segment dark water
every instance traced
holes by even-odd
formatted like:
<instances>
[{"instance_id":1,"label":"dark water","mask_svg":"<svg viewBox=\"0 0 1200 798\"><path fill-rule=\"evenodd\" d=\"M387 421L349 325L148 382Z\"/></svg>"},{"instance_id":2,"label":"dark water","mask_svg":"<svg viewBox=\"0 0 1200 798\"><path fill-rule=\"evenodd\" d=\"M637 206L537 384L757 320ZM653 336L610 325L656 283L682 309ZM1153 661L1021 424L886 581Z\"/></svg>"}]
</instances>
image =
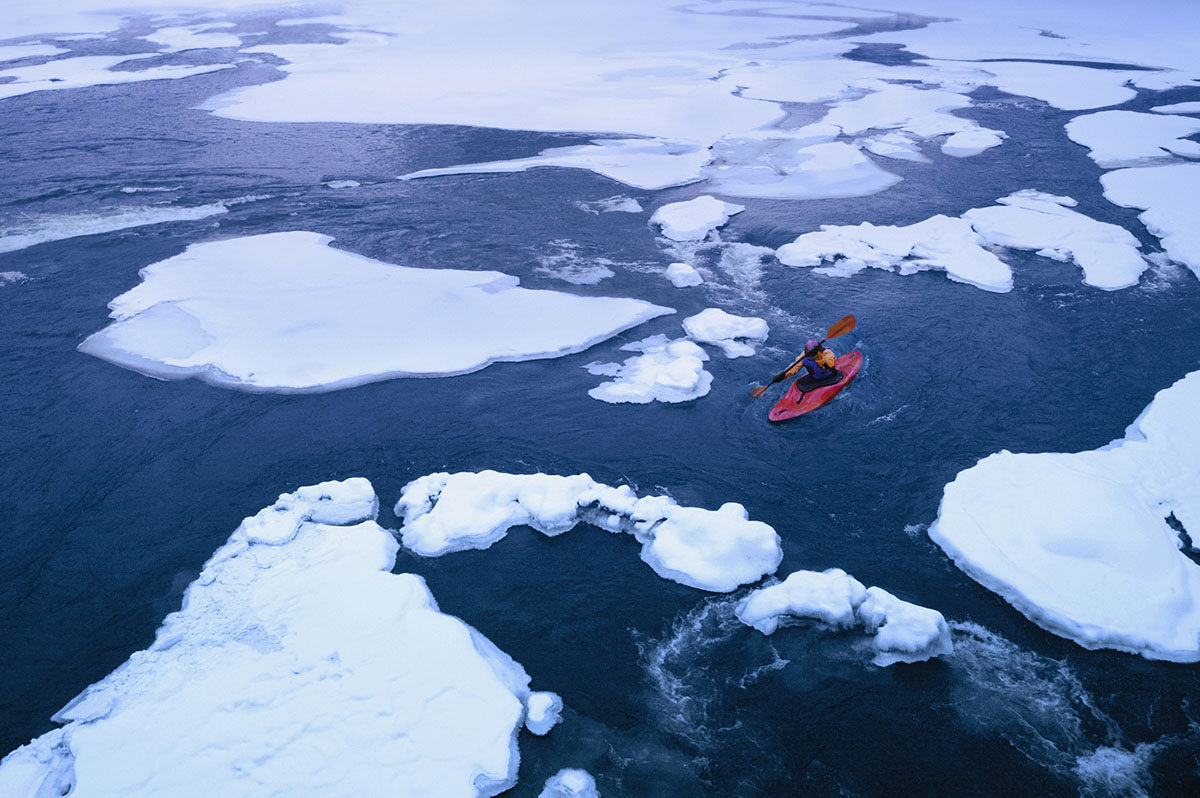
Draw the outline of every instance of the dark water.
<instances>
[{"instance_id":1,"label":"dark water","mask_svg":"<svg viewBox=\"0 0 1200 798\"><path fill-rule=\"evenodd\" d=\"M587 172L561 169L400 182L395 176L423 168L530 155L581 138L442 127L240 124L188 109L223 90L279 77L268 65L244 64L236 70L182 80L35 94L3 101L0 150L9 177L0 186L0 222L167 201L186 206L257 195L220 216L64 240L0 256L0 271L24 271L29 281L0 287L0 511L5 521L0 539L0 752L51 728L49 715L144 645L204 561L244 518L300 484L366 475L388 507L409 479L437 470L581 473L708 508L736 500L780 532L786 553L780 572L838 567L959 622L956 654L942 661L877 670L857 637L792 627L767 638L730 620L731 602L660 579L639 561L633 541L584 527L552 540L520 527L491 549L426 560L402 553L396 568L424 575L443 609L475 625L567 703L566 720L544 739L522 734L519 796L533 796L559 767L588 768L606 796L744 795L1197 795L1197 669L1084 649L1042 631L956 569L924 535L948 480L989 452L1091 449L1118 437L1154 395L1200 363L1200 284L1185 270L1155 269L1134 289L1108 293L1081 286L1077 267L1014 253L1015 290L999 296L927 272L906 278L873 270L844 281L767 262L760 276L722 273L717 248L702 254L719 276L702 289L676 290L659 274L669 261L640 214L581 212L574 203L625 194L652 208L703 193L698 187L639 193ZM642 298L680 310L574 357L496 366L459 378L392 381L326 394L282 396L233 392L191 381L157 382L76 352L78 342L107 323L106 302L138 283L137 270L199 241L296 229L332 234L342 248L400 265L506 270L530 286ZM883 163L906 180L877 197L813 202L753 202L722 231L723 240L775 247L821 224L901 224L978 207L1024 187L1075 197L1083 214L1126 226L1156 251L1134 214L1102 199L1097 168L1061 132L1068 115L1027 100L982 91L970 116L1012 138L977 158ZM772 338L756 357L728 361L714 352L712 393L686 405L607 405L588 398L590 360L622 360L619 344L659 332L679 336L679 320L712 304L771 321ZM803 341L851 311L859 326L834 349L861 348L867 360L855 386L817 416L776 428L765 421L770 399L750 400L746 388L773 375ZM536 272L538 256L559 251L566 240L581 254L628 264L598 286L571 287ZM1078 760L1106 747L1137 753L1109 782L1075 773ZM1178 91L1140 98L1131 108L1195 98ZM123 195L121 186L181 186L172 193ZM356 179L361 187L333 191L321 182Z\"/></svg>"}]
</instances>

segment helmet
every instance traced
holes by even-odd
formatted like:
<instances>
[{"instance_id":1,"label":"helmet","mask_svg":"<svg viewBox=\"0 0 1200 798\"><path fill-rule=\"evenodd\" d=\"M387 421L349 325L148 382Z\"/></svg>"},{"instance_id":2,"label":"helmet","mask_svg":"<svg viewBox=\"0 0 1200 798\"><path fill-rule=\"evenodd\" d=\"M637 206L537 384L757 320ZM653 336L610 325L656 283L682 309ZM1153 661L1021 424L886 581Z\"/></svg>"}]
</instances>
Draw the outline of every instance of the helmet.
<instances>
[{"instance_id":1,"label":"helmet","mask_svg":"<svg viewBox=\"0 0 1200 798\"><path fill-rule=\"evenodd\" d=\"M814 349L818 345L818 341L814 339L809 339L804 347L806 351Z\"/></svg>"}]
</instances>

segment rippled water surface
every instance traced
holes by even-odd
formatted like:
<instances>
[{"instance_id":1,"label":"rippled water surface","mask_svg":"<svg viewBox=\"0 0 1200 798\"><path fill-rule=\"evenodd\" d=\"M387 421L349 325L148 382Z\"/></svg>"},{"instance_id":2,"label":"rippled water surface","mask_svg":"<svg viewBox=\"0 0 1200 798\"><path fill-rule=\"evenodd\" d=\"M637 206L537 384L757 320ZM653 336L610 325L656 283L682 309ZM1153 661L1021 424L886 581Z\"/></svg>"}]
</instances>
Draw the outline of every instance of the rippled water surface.
<instances>
[{"instance_id":1,"label":"rippled water surface","mask_svg":"<svg viewBox=\"0 0 1200 798\"><path fill-rule=\"evenodd\" d=\"M928 273L905 277L873 270L845 280L788 268L743 248L711 247L697 255L715 277L701 289L675 290L660 274L672 258L638 213L584 213L576 203L629 195L649 209L703 193L698 186L644 193L583 171L554 169L400 182L395 176L427 167L521 157L584 138L460 128L236 123L191 108L218 92L279 77L269 65L251 63L186 80L33 94L5 101L0 120L0 228L42 229L68 216L228 202L226 214L60 240L0 255L0 272L22 271L28 280L0 285L0 503L5 521L0 556L0 604L6 641L0 648L0 750L7 751L50 728L49 715L148 642L200 566L242 520L298 484L366 475L388 507L409 479L437 470L581 473L710 508L735 500L780 532L786 553L780 572L838 567L955 621L957 651L945 660L878 670L858 637L793 626L767 638L732 619L733 602L662 580L638 561L633 541L585 526L553 540L521 527L491 549L426 560L402 553L397 568L425 575L443 610L463 617L524 665L538 687L563 694L567 720L544 739L522 735L519 795L535 795L548 775L567 765L591 770L605 796L708 795L1197 795L1196 668L1083 649L1044 632L958 571L924 534L948 480L992 451L1078 451L1117 439L1157 391L1196 368L1200 354L1200 285L1187 271L1157 268L1132 289L1108 293L1082 286L1076 266L1014 253L1015 290L996 295ZM532 287L644 298L679 310L575 356L496 366L464 377L383 382L321 395L237 393L192 381L158 382L76 352L78 342L107 323L107 301L138 283L138 270L202 240L302 229L335 236L335 246L395 264L504 270ZM821 224L908 224L938 213L955 215L1026 187L1074 197L1088 216L1124 225L1157 250L1132 212L1104 201L1097 168L1061 132L1068 114L985 89L970 116L1012 138L977 158L884 164L906 180L878 196L833 201L753 202L721 232L723 242L776 247ZM588 361L624 359L619 345L656 333L679 336L679 320L710 305L769 320L772 336L756 357L728 361L714 350L712 393L685 405L608 405L589 398ZM854 386L820 413L777 428L765 420L772 396L752 401L746 387L770 378L802 343L848 312L859 326L834 349L861 348L867 361ZM568 250L583 262L603 258L615 275L593 286L554 279L543 259ZM1130 108L1194 98L1179 91L1140 98ZM340 190L322 184L342 178L362 183Z\"/></svg>"}]
</instances>

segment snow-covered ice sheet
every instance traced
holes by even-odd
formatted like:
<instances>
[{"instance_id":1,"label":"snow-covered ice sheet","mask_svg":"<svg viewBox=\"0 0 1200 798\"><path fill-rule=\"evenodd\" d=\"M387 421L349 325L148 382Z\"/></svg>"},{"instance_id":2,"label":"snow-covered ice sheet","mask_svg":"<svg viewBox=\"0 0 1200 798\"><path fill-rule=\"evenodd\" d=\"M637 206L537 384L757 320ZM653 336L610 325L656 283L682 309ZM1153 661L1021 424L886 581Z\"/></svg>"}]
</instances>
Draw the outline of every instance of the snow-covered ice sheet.
<instances>
[{"instance_id":1,"label":"snow-covered ice sheet","mask_svg":"<svg viewBox=\"0 0 1200 798\"><path fill-rule=\"evenodd\" d=\"M1193 372L1158 394L1121 439L1098 450L1077 453L1013 454L1003 450L962 472L946 487L937 519L928 534L966 574L1001 596L1039 626L1088 648L1110 648L1178 662L1200 662L1200 567L1182 553L1180 536L1165 520L1171 515L1194 535L1200 532L1200 428L1195 410L1200 406L1200 372Z\"/></svg>"},{"instance_id":2,"label":"snow-covered ice sheet","mask_svg":"<svg viewBox=\"0 0 1200 798\"><path fill-rule=\"evenodd\" d=\"M1012 289L1012 271L987 247L1029 250L1048 258L1075 263L1084 271L1083 283L1109 291L1133 286L1148 265L1140 253L1138 240L1121 227L1097 221L1071 209L1075 200L1025 189L999 200L998 205L968 210L959 219L939 215L906 227L876 226L868 222L855 226L822 225L821 231L804 234L776 252L780 262L794 266L817 267L817 272L846 277L868 267L899 270L902 275L928 269L944 270L951 279L1002 293Z\"/></svg>"},{"instance_id":3,"label":"snow-covered ice sheet","mask_svg":"<svg viewBox=\"0 0 1200 798\"><path fill-rule=\"evenodd\" d=\"M736 614L740 621L769 635L791 619L811 620L835 629L846 629L861 625L873 638L876 655L873 662L881 667L900 662L917 662L950 653L953 649L949 627L940 612L901 600L879 587L866 588L857 580L840 569L832 568L823 572L807 571L792 572L783 582L753 591L737 605Z\"/></svg>"},{"instance_id":4,"label":"snow-covered ice sheet","mask_svg":"<svg viewBox=\"0 0 1200 798\"><path fill-rule=\"evenodd\" d=\"M650 219L650 224L660 227L662 235L674 241L697 241L705 239L709 233L726 224L730 217L745 210L745 206L729 203L704 194L688 201L667 204L657 209Z\"/></svg>"},{"instance_id":5,"label":"snow-covered ice sheet","mask_svg":"<svg viewBox=\"0 0 1200 798\"><path fill-rule=\"evenodd\" d=\"M749 342L760 343L768 339L769 329L767 322L761 318L737 316L717 308L707 308L699 313L685 319L682 324L689 338L693 340L719 346L728 358L751 356L755 354L755 349Z\"/></svg>"},{"instance_id":6,"label":"snow-covered ice sheet","mask_svg":"<svg viewBox=\"0 0 1200 798\"><path fill-rule=\"evenodd\" d=\"M169 222L198 220L227 212L229 206L236 201L195 206L144 206L126 207L98 213L50 215L32 217L0 230L0 253L11 252L44 243L81 236L92 235Z\"/></svg>"},{"instance_id":7,"label":"snow-covered ice sheet","mask_svg":"<svg viewBox=\"0 0 1200 798\"><path fill-rule=\"evenodd\" d=\"M1167 255L1176 262L1187 266L1200 278L1200 226L1197 222L1200 217L1200 164L1181 163L1154 167L1122 169L1105 174L1101 178L1105 197L1115 204L1145 210L1139 217L1149 232L1158 237Z\"/></svg>"},{"instance_id":8,"label":"snow-covered ice sheet","mask_svg":"<svg viewBox=\"0 0 1200 798\"><path fill-rule=\"evenodd\" d=\"M1115 110L1079 116L1066 123L1066 133L1071 140L1089 149L1089 156L1101 167L1107 169L1151 164L1174 160L1176 156L1200 159L1200 143L1186 138L1200 132L1200 120L1185 116L1167 115Z\"/></svg>"},{"instance_id":9,"label":"snow-covered ice sheet","mask_svg":"<svg viewBox=\"0 0 1200 798\"><path fill-rule=\"evenodd\" d=\"M703 366L709 356L700 346L686 339L669 340L665 335L657 335L621 346L623 350L643 353L627 359L622 364L593 362L584 367L591 373L615 378L589 390L589 395L603 402L644 404L654 401L673 403L689 401L708 395L713 377Z\"/></svg>"},{"instance_id":10,"label":"snow-covered ice sheet","mask_svg":"<svg viewBox=\"0 0 1200 798\"><path fill-rule=\"evenodd\" d=\"M206 565L184 595L182 609L167 616L151 645L79 695L53 718L62 725L9 754L0 764L0 793L9 798L61 795L149 796L180 795L372 795L384 784L396 795L482 796L500 793L516 783L518 755L516 739L533 696L524 669L464 621L441 613L421 576L390 573L399 547L391 534L373 522L379 505L369 481L358 478L301 488L244 521ZM537 702L543 720L551 713Z\"/></svg>"},{"instance_id":11,"label":"snow-covered ice sheet","mask_svg":"<svg viewBox=\"0 0 1200 798\"><path fill-rule=\"evenodd\" d=\"M581 297L559 292L518 288L518 279L498 272L411 268L392 265L328 247L331 237L300 231L260 235L190 246L184 253L142 269L142 283L111 302L113 323L82 342L80 350L152 376L177 378L195 376L215 384L252 390L291 391L329 390L399 376L430 376L468 373L494 362L554 357L582 350L617 333L672 310L634 299Z\"/></svg>"},{"instance_id":12,"label":"snow-covered ice sheet","mask_svg":"<svg viewBox=\"0 0 1200 798\"><path fill-rule=\"evenodd\" d=\"M677 288L692 287L699 285L703 283L703 278L697 270L689 264L681 262L677 262L669 265L664 272L664 276Z\"/></svg>"},{"instance_id":13,"label":"snow-covered ice sheet","mask_svg":"<svg viewBox=\"0 0 1200 798\"><path fill-rule=\"evenodd\" d=\"M15 78L13 82L0 82L0 100L42 90L61 90L101 85L113 85L151 80L176 79L232 68L233 64L223 64L192 66L168 65L147 68L139 71L116 71L111 68L123 63L154 57L158 54L148 54L113 56L86 56L54 60L42 64L0 70L0 79Z\"/></svg>"},{"instance_id":14,"label":"snow-covered ice sheet","mask_svg":"<svg viewBox=\"0 0 1200 798\"><path fill-rule=\"evenodd\" d=\"M768 524L749 520L744 506L728 502L716 511L680 505L668 496L637 497L629 486L611 487L594 481L586 474L563 476L542 474L516 475L487 470L481 472L437 473L418 478L406 485L394 511L403 520L402 543L417 554L430 557L470 549L486 549L505 536L511 527L525 524L548 536L563 534L583 521L613 532L631 533L642 545L641 558L660 576L688 586L715 592L728 592L774 572L783 557L779 537Z\"/></svg>"}]
</instances>

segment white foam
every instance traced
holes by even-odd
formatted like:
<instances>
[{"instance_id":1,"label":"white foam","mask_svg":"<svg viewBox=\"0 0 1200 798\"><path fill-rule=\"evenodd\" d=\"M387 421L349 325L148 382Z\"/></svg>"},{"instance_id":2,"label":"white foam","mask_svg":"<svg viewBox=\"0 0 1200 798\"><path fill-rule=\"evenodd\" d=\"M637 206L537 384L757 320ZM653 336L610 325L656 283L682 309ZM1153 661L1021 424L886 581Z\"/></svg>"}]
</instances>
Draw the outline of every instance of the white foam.
<instances>
[{"instance_id":1,"label":"white foam","mask_svg":"<svg viewBox=\"0 0 1200 798\"><path fill-rule=\"evenodd\" d=\"M683 326L689 338L701 342L719 346L728 358L732 358L755 355L755 350L751 342L760 343L768 339L769 329L767 322L761 318L735 316L717 308L708 308L695 315L684 319Z\"/></svg>"},{"instance_id":2,"label":"white foam","mask_svg":"<svg viewBox=\"0 0 1200 798\"><path fill-rule=\"evenodd\" d=\"M697 241L705 239L709 233L726 224L731 216L746 210L744 206L722 201L708 195L704 195L685 202L670 203L657 209L650 219L650 224L660 226L662 235L674 241Z\"/></svg>"},{"instance_id":3,"label":"white foam","mask_svg":"<svg viewBox=\"0 0 1200 798\"><path fill-rule=\"evenodd\" d=\"M1084 271L1083 283L1108 291L1133 286L1148 265L1140 253L1138 240L1120 226L1096 221L1069 208L1077 203L1069 197L1058 197L1027 189L998 200L999 205L969 210L959 218L937 216L906 227L876 226L866 222L856 226L822 226L821 231L805 234L776 252L780 261L791 266L817 267L816 272L847 277L865 268L897 269L904 275L927 269L944 270L951 279L1001 293L1012 289L1012 271L989 249L1001 247L1034 251L1045 257L1075 263Z\"/></svg>"},{"instance_id":4,"label":"white foam","mask_svg":"<svg viewBox=\"0 0 1200 798\"><path fill-rule=\"evenodd\" d=\"M915 662L949 654L953 649L949 627L940 612L901 600L879 587L865 588L861 583L840 569L832 568L823 572L807 571L793 572L781 583L752 591L736 608L736 615L743 623L769 635L791 619L812 620L834 629L845 629L860 625L873 637L876 665L886 666L900 662Z\"/></svg>"},{"instance_id":5,"label":"white foam","mask_svg":"<svg viewBox=\"0 0 1200 798\"><path fill-rule=\"evenodd\" d=\"M539 264L535 269L536 273L576 285L594 285L616 275L611 267L619 265L610 259L599 257L587 257L579 254L580 246L568 240L557 240L550 243L557 248L556 252L540 254L538 258Z\"/></svg>"},{"instance_id":6,"label":"white foam","mask_svg":"<svg viewBox=\"0 0 1200 798\"><path fill-rule=\"evenodd\" d=\"M582 350L644 321L673 311L638 300L588 297L519 288L517 278L497 272L400 267L330 248L331 237L309 232L276 233L194 245L180 255L142 269L143 283L110 302L114 322L79 345L82 351L163 379L195 376L217 385L257 390L290 391L329 390L397 376L429 376L467 373L497 362L553 357Z\"/></svg>"},{"instance_id":7,"label":"white foam","mask_svg":"<svg viewBox=\"0 0 1200 798\"><path fill-rule=\"evenodd\" d=\"M685 339L668 340L665 335L658 335L620 347L624 350L644 353L627 359L622 364L593 362L586 366L589 373L616 378L589 390L589 395L598 400L613 403L628 403L645 404L653 401L676 403L694 400L709 394L713 376L703 368L709 356L702 348Z\"/></svg>"},{"instance_id":8,"label":"white foam","mask_svg":"<svg viewBox=\"0 0 1200 798\"><path fill-rule=\"evenodd\" d=\"M19 271L6 271L4 272L0 272L0 286L24 282L28 280L28 275Z\"/></svg>"},{"instance_id":9,"label":"white foam","mask_svg":"<svg viewBox=\"0 0 1200 798\"><path fill-rule=\"evenodd\" d=\"M22 221L15 226L0 230L0 253L11 252L49 242L177 221L192 221L226 213L230 203L214 203L198 206L146 206L124 207L98 213L50 215L35 216Z\"/></svg>"},{"instance_id":10,"label":"white foam","mask_svg":"<svg viewBox=\"0 0 1200 798\"><path fill-rule=\"evenodd\" d=\"M547 780L538 798L599 798L600 794L597 790L594 778L586 771L578 769L563 769Z\"/></svg>"},{"instance_id":11,"label":"white foam","mask_svg":"<svg viewBox=\"0 0 1200 798\"><path fill-rule=\"evenodd\" d=\"M1183 116L1159 115L1129 111L1104 111L1076 117L1066 124L1067 135L1073 141L1089 149L1089 155L1097 164L1106 169L1151 164L1174 160L1174 156L1193 158L1200 157L1200 143L1185 138L1200 133L1200 120Z\"/></svg>"},{"instance_id":12,"label":"white foam","mask_svg":"<svg viewBox=\"0 0 1200 798\"><path fill-rule=\"evenodd\" d=\"M0 100L39 91L70 89L101 85L114 85L151 80L178 79L233 68L233 64L224 64L193 66L164 65L136 71L114 71L111 67L128 62L153 57L157 54L114 56L86 56L49 61L43 64L0 70L0 79L15 78L14 82L0 82Z\"/></svg>"},{"instance_id":13,"label":"white foam","mask_svg":"<svg viewBox=\"0 0 1200 798\"><path fill-rule=\"evenodd\" d=\"M677 288L692 287L702 284L704 282L703 278L697 270L689 264L680 262L669 264L663 275Z\"/></svg>"},{"instance_id":14,"label":"white foam","mask_svg":"<svg viewBox=\"0 0 1200 798\"><path fill-rule=\"evenodd\" d=\"M408 483L394 509L403 522L401 536L404 546L425 557L470 549L486 549L505 536L512 526L527 525L548 536L562 534L584 521L613 532L630 532L642 545L641 558L663 578L711 592L729 592L775 571L782 557L779 537L769 525L749 520L744 506L730 502L715 511L678 505L668 496L637 497L628 486L612 487L594 481L586 473L568 477L544 474L518 475L492 472L435 473Z\"/></svg>"},{"instance_id":15,"label":"white foam","mask_svg":"<svg viewBox=\"0 0 1200 798\"><path fill-rule=\"evenodd\" d=\"M993 454L961 473L945 488L938 519L928 533L969 576L1000 595L1039 626L1088 648L1110 648L1183 663L1200 661L1200 568L1180 552L1180 537L1164 520L1172 513L1188 530L1200 530L1200 429L1194 409L1200 405L1200 372L1194 372L1160 393L1126 432L1125 438L1099 450L1070 454Z\"/></svg>"},{"instance_id":16,"label":"white foam","mask_svg":"<svg viewBox=\"0 0 1200 798\"><path fill-rule=\"evenodd\" d=\"M151 796L204 794L257 796L310 794L371 795L386 783L409 795L484 796L502 792L517 782L517 736L531 698L526 671L473 628L440 611L421 576L390 573L399 549L392 535L373 521L379 503L364 478L300 488L244 522L214 554L184 595L182 608L166 617L152 644L85 691L53 717L61 726L11 753L0 764L0 793L17 798L55 794Z\"/></svg>"},{"instance_id":17,"label":"white foam","mask_svg":"<svg viewBox=\"0 0 1200 798\"><path fill-rule=\"evenodd\" d=\"M1145 209L1139 217L1149 231L1159 238L1166 253L1173 261L1187 266L1200 278L1200 229L1195 222L1200 216L1200 164L1175 164L1166 166L1124 169L1108 173L1101 177L1105 198L1121 206Z\"/></svg>"},{"instance_id":18,"label":"white foam","mask_svg":"<svg viewBox=\"0 0 1200 798\"><path fill-rule=\"evenodd\" d=\"M1156 113L1169 114L1200 114L1200 102L1184 102L1180 103L1158 106L1154 106L1150 110Z\"/></svg>"}]
</instances>

